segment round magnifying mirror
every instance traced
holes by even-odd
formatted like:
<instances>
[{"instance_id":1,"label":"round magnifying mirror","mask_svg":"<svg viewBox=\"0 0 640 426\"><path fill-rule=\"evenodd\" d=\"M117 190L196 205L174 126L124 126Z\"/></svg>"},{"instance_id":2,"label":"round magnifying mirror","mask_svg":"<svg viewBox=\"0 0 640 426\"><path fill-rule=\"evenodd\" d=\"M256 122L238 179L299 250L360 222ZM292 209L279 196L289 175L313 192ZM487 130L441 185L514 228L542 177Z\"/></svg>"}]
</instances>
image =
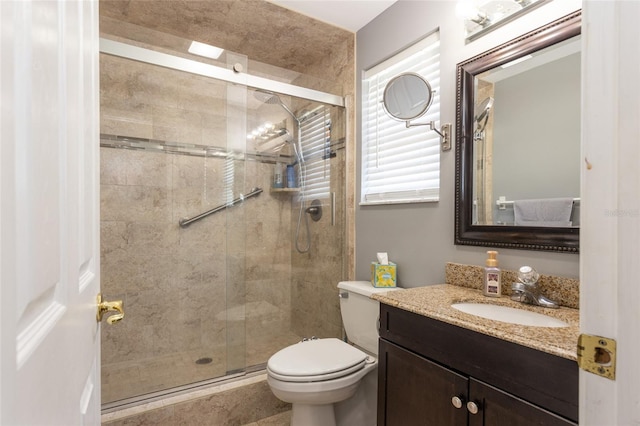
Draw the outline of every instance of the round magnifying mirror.
<instances>
[{"instance_id":1,"label":"round magnifying mirror","mask_svg":"<svg viewBox=\"0 0 640 426\"><path fill-rule=\"evenodd\" d=\"M383 96L383 104L388 114L394 118L401 121L409 121L420 117L425 114L431 105L434 93L428 81L421 76L415 73L403 73L391 79L386 85Z\"/></svg>"}]
</instances>

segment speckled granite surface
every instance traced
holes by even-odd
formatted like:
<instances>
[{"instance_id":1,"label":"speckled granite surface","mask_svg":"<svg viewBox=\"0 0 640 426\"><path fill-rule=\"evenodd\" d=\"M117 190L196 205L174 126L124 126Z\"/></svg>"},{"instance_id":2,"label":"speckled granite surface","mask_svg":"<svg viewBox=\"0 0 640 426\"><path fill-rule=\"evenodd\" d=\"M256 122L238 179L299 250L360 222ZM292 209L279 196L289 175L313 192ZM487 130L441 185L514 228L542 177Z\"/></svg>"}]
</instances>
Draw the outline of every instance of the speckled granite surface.
<instances>
[{"instance_id":1,"label":"speckled granite surface","mask_svg":"<svg viewBox=\"0 0 640 426\"><path fill-rule=\"evenodd\" d=\"M547 275L540 274L538 285L544 295L562 306L577 309L579 308L579 280L570 278ZM445 283L465 287L477 289L481 290L483 285L483 276L484 268L481 266L452 263L447 263L445 269ZM501 270L502 294L509 296L511 295L511 284L517 281L517 271Z\"/></svg>"},{"instance_id":2,"label":"speckled granite surface","mask_svg":"<svg viewBox=\"0 0 640 426\"><path fill-rule=\"evenodd\" d=\"M496 298L485 297L480 290L461 286L446 284L407 289L399 291L375 294L371 297L383 303L428 317L538 350L572 360L576 360L576 346L579 333L579 310L565 307L553 309L527 305L513 301L507 296ZM453 303L470 302L500 305L523 309L548 315L562 320L568 323L568 327L556 328L525 326L485 319L474 315L464 313L451 307Z\"/></svg>"}]
</instances>

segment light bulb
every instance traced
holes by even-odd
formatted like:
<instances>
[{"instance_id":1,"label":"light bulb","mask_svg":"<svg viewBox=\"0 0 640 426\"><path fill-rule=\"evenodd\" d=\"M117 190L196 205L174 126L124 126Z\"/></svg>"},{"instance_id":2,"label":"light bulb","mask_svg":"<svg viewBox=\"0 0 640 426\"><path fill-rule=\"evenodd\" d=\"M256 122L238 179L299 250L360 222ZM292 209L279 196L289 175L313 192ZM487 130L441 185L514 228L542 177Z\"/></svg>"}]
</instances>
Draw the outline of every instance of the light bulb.
<instances>
[{"instance_id":1,"label":"light bulb","mask_svg":"<svg viewBox=\"0 0 640 426\"><path fill-rule=\"evenodd\" d=\"M218 59L224 51L224 49L214 46L194 41L193 40L187 52L197 55L213 59Z\"/></svg>"},{"instance_id":2,"label":"light bulb","mask_svg":"<svg viewBox=\"0 0 640 426\"><path fill-rule=\"evenodd\" d=\"M458 0L456 7L456 14L459 18L468 20L477 19L479 15L479 11L474 1L472 0Z\"/></svg>"}]
</instances>

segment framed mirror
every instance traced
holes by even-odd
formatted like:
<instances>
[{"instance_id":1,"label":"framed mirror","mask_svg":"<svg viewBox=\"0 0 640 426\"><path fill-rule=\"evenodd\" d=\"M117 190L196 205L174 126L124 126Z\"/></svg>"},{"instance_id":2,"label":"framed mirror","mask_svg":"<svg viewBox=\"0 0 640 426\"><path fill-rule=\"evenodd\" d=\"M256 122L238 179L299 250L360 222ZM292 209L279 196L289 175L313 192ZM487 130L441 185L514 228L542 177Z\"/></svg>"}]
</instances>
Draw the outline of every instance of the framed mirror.
<instances>
[{"instance_id":1,"label":"framed mirror","mask_svg":"<svg viewBox=\"0 0 640 426\"><path fill-rule=\"evenodd\" d=\"M579 248L580 102L580 47L581 13L577 11L520 37L458 64L457 69L456 127L455 244L578 253Z\"/></svg>"}]
</instances>

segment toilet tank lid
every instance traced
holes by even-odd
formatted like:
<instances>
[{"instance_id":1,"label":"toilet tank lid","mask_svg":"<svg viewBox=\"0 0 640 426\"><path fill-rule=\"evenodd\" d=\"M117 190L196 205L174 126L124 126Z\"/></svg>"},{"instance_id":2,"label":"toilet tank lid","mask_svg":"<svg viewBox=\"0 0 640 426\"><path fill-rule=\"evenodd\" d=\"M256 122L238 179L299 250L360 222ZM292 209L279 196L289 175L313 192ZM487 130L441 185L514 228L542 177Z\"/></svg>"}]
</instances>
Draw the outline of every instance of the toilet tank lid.
<instances>
[{"instance_id":1,"label":"toilet tank lid","mask_svg":"<svg viewBox=\"0 0 640 426\"><path fill-rule=\"evenodd\" d=\"M338 283L338 288L341 289L363 295L369 297L376 293L382 293L390 291L400 290L402 289L397 287L387 288L375 287L368 281L343 281Z\"/></svg>"}]
</instances>

